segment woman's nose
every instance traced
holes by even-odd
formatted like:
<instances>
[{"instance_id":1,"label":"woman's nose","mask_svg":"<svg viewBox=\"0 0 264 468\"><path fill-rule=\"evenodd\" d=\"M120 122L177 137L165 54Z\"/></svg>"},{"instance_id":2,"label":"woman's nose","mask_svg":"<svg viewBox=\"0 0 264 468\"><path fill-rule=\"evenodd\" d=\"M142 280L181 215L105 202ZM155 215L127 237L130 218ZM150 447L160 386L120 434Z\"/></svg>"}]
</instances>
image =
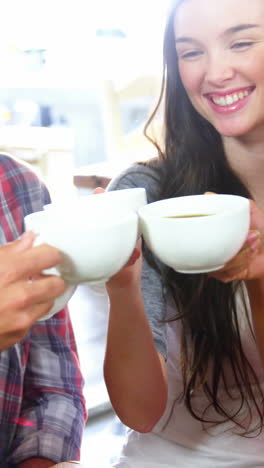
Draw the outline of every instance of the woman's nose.
<instances>
[{"instance_id":1,"label":"woman's nose","mask_svg":"<svg viewBox=\"0 0 264 468\"><path fill-rule=\"evenodd\" d=\"M220 86L226 85L226 82L233 79L235 75L235 71L233 66L230 60L223 59L223 57L217 56L209 58L206 73L206 79L208 83L217 87L222 87Z\"/></svg>"}]
</instances>

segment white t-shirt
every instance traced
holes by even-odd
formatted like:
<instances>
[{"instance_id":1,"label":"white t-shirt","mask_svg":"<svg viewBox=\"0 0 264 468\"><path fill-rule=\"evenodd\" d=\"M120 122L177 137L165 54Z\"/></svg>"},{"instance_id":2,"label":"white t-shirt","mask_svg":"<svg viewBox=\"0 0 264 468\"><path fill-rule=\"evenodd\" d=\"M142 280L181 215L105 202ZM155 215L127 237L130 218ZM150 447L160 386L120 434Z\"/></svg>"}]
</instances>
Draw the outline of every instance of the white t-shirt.
<instances>
[{"instance_id":1,"label":"white t-shirt","mask_svg":"<svg viewBox=\"0 0 264 468\"><path fill-rule=\"evenodd\" d=\"M178 366L179 352L179 332L180 326L179 322L174 322L168 325L168 354L167 367L169 387L169 395L166 409L163 415L150 434L144 434L138 433L132 430L128 430L126 443L123 449L119 463L115 465L120 468L171 468L175 467L186 468L255 468L264 467L264 432L253 438L246 438L234 433L238 429L230 422L214 426L210 429L204 430L202 424L191 415L183 403L177 402L177 397L182 386L182 381ZM247 345L251 360L255 367L261 369L261 362L253 339L246 331L246 324L244 330L247 337ZM195 406L203 408L207 401L203 394L199 394L193 398L196 399ZM263 377L259 376L263 383Z\"/></svg>"}]
</instances>

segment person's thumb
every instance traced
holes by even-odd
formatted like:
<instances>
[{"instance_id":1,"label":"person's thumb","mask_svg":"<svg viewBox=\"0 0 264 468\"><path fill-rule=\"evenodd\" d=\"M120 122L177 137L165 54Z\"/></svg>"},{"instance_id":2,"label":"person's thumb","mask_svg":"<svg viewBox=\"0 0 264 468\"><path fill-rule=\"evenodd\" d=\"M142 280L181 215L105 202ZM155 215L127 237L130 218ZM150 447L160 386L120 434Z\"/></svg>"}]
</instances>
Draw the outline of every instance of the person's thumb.
<instances>
[{"instance_id":1,"label":"person's thumb","mask_svg":"<svg viewBox=\"0 0 264 468\"><path fill-rule=\"evenodd\" d=\"M106 192L104 191L106 190L101 187L97 187L93 190L93 194L98 194Z\"/></svg>"}]
</instances>

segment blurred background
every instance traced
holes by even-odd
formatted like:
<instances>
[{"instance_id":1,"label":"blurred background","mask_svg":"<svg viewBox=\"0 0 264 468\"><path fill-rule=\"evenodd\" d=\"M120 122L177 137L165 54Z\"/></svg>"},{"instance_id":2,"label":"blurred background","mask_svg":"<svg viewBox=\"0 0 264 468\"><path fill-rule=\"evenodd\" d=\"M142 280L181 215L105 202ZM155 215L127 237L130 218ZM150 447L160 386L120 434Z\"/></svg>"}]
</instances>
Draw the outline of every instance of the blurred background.
<instances>
[{"instance_id":1,"label":"blurred background","mask_svg":"<svg viewBox=\"0 0 264 468\"><path fill-rule=\"evenodd\" d=\"M143 127L159 95L162 71L162 44L166 15L171 0L34 0L11 0L0 3L1 26L0 31L0 150L28 162L46 183L54 200L66 201L77 194L90 194L97 185L106 186L109 180L124 168L137 160L147 159L155 154L155 148L143 137ZM114 460L123 441L124 429L112 411L104 384L102 371L107 321L107 296L91 291L87 285L81 285L69 303L83 372L86 379L85 393L90 416L84 441L82 455L83 461L102 468ZM156 138L162 137L158 121L152 130ZM102 443L105 449L102 460Z\"/></svg>"}]
</instances>

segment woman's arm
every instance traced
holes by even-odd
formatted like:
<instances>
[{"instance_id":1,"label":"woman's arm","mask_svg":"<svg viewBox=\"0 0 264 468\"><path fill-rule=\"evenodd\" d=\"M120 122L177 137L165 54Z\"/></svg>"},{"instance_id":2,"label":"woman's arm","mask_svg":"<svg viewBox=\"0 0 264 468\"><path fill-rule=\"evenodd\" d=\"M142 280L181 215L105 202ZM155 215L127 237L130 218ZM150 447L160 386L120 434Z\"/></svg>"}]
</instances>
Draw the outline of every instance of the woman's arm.
<instances>
[{"instance_id":1,"label":"woman's arm","mask_svg":"<svg viewBox=\"0 0 264 468\"><path fill-rule=\"evenodd\" d=\"M141 253L137 248L129 265L107 282L107 288L110 301L110 310L107 343L104 367L105 380L112 404L120 419L128 426L140 432L149 432L164 412L167 400L167 380L164 357L156 349L148 320L145 314L141 288Z\"/></svg>"},{"instance_id":2,"label":"woman's arm","mask_svg":"<svg viewBox=\"0 0 264 468\"><path fill-rule=\"evenodd\" d=\"M256 340L261 357L264 365L264 279L256 280L252 280L246 282L250 302L252 313L253 323L255 334Z\"/></svg>"},{"instance_id":3,"label":"woman's arm","mask_svg":"<svg viewBox=\"0 0 264 468\"><path fill-rule=\"evenodd\" d=\"M52 461L47 459L39 458L31 458L23 462L18 465L18 468L47 468L51 467L55 465L55 462Z\"/></svg>"}]
</instances>

